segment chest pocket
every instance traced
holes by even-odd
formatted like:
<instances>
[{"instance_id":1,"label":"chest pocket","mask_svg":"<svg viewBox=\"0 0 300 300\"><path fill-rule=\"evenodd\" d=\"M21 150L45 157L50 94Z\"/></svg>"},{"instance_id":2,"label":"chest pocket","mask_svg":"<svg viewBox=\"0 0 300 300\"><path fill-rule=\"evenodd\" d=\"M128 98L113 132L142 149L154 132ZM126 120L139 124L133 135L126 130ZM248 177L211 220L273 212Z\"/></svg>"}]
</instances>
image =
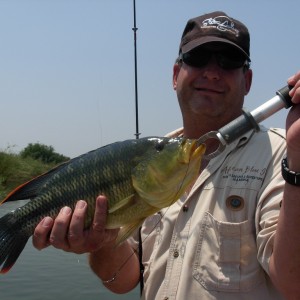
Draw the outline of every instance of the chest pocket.
<instances>
[{"instance_id":1,"label":"chest pocket","mask_svg":"<svg viewBox=\"0 0 300 300\"><path fill-rule=\"evenodd\" d=\"M193 278L201 284L205 289L213 291L234 292L245 292L250 290L260 283L265 280L264 273L257 260L256 256L257 250L252 226L250 221L246 221L238 223L220 222L215 219L211 214L207 212L199 228L199 236L193 264Z\"/></svg>"}]
</instances>

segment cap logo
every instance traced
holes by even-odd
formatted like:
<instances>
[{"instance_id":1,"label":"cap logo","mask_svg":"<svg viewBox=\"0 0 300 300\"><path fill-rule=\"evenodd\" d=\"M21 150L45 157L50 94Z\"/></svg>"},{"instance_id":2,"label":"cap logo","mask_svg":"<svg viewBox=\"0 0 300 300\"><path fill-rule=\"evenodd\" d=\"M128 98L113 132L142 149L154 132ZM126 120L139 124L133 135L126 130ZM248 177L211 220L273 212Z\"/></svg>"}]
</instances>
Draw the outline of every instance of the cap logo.
<instances>
[{"instance_id":1,"label":"cap logo","mask_svg":"<svg viewBox=\"0 0 300 300\"><path fill-rule=\"evenodd\" d=\"M223 32L227 31L232 33L236 36L239 36L239 31L235 28L235 24L234 23L231 19L226 16L216 16L218 17L205 19L202 23L201 29L202 28L214 28L218 30Z\"/></svg>"}]
</instances>

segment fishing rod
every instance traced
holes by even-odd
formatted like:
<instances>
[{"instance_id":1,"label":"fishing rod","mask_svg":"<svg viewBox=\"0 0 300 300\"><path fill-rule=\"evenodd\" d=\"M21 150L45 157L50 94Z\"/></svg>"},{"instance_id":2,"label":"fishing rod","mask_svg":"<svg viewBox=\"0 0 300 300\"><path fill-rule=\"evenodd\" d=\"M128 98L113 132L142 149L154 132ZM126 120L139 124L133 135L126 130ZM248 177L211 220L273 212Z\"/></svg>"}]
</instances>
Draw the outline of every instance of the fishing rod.
<instances>
[{"instance_id":1,"label":"fishing rod","mask_svg":"<svg viewBox=\"0 0 300 300\"><path fill-rule=\"evenodd\" d=\"M133 0L133 10L134 22L134 26L132 29L134 33L134 59L135 81L135 110L136 130L136 134L135 132L136 139L139 139L140 132L139 131L139 127L138 106L138 93L137 62L137 32L138 28L136 26L136 5L135 0ZM140 295L142 295L143 287L144 287L143 280L144 267L142 261L142 256L143 248L142 250L141 231L141 226L139 229L139 235L138 233L139 238L138 249L136 249L134 253L138 252L139 261L140 275ZM124 266L122 264L119 270ZM127 260L123 263L126 264L128 260Z\"/></svg>"},{"instance_id":2,"label":"fishing rod","mask_svg":"<svg viewBox=\"0 0 300 300\"><path fill-rule=\"evenodd\" d=\"M135 0L133 0L133 8L134 22L134 26L132 29L134 33L134 53L135 79L135 111L136 129L136 134L135 132L136 139L139 139L139 134L140 136L139 130L139 126L138 107L138 92L137 73L137 32L138 28L136 26L136 7Z\"/></svg>"},{"instance_id":3,"label":"fishing rod","mask_svg":"<svg viewBox=\"0 0 300 300\"><path fill-rule=\"evenodd\" d=\"M283 108L290 108L293 104L289 95L289 92L292 87L287 85L277 91L275 96L257 108L250 112L243 110L243 114L226 125L217 131L212 131L207 133L199 138L198 143L201 144L205 142L210 139L216 139L220 142L218 148L214 152L204 155L204 159L210 160L218 155L223 152L227 145L228 145L241 136L247 132L252 129L259 131L259 127L258 124Z\"/></svg>"}]
</instances>

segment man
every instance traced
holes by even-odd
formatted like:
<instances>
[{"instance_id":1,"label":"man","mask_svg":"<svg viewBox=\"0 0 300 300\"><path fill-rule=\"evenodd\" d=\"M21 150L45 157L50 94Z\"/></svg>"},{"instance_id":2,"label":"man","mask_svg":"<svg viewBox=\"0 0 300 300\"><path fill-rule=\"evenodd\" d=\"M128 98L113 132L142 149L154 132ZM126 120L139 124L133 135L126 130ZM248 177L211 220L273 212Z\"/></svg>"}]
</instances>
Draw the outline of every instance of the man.
<instances>
[{"instance_id":1,"label":"man","mask_svg":"<svg viewBox=\"0 0 300 300\"><path fill-rule=\"evenodd\" d=\"M290 92L294 106L287 116L286 139L282 130L276 129L268 130L262 127L259 132L250 131L228 146L223 153L210 161L203 161L197 181L177 203L146 220L141 229L141 239L143 243L144 286L143 299L299 299L300 291L299 281L300 275L300 189L298 176L288 170L300 171L300 84L300 72L288 79L288 84L293 86ZM245 25L221 12L213 12L188 21L182 36L178 58L173 71L173 86L176 91L183 118L183 130L176 131L172 135L182 135L189 138L198 138L206 133L220 128L242 114L243 100L251 88L252 72L250 65L250 37ZM36 248L41 249L50 244L57 248L78 253L89 253L91 268L109 289L117 293L126 293L139 283L139 259L135 253L136 243L131 239L116 247L114 243L119 230L104 230L108 203L103 195L96 199L96 210L92 229L83 231L83 222L87 205L85 201L79 201L74 211L66 206L54 221L47 216L36 228L33 239ZM214 151L217 141L208 141L207 152ZM281 161L286 152L287 158L283 167L286 182L281 175Z\"/></svg>"}]
</instances>

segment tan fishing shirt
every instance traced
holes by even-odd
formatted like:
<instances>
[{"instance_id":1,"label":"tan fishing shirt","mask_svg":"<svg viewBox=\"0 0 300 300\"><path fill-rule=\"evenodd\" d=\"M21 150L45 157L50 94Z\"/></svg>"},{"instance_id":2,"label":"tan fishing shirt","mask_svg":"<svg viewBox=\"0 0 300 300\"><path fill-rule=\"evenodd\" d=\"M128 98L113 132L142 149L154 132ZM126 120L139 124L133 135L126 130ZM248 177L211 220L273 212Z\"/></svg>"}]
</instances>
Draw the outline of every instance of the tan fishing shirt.
<instances>
[{"instance_id":1,"label":"tan fishing shirt","mask_svg":"<svg viewBox=\"0 0 300 300\"><path fill-rule=\"evenodd\" d=\"M268 276L268 267L273 245L276 226L282 198L284 182L281 175L281 160L285 151L285 142L284 131L279 129L268 130L262 127L260 132L256 133L252 132L248 133L237 141L228 146L224 152L212 160L201 174L190 192L173 205L150 217L146 220L142 228L144 276L144 289L142 298L149 300L221 299L255 300L282 299L273 286Z\"/></svg>"}]
</instances>

